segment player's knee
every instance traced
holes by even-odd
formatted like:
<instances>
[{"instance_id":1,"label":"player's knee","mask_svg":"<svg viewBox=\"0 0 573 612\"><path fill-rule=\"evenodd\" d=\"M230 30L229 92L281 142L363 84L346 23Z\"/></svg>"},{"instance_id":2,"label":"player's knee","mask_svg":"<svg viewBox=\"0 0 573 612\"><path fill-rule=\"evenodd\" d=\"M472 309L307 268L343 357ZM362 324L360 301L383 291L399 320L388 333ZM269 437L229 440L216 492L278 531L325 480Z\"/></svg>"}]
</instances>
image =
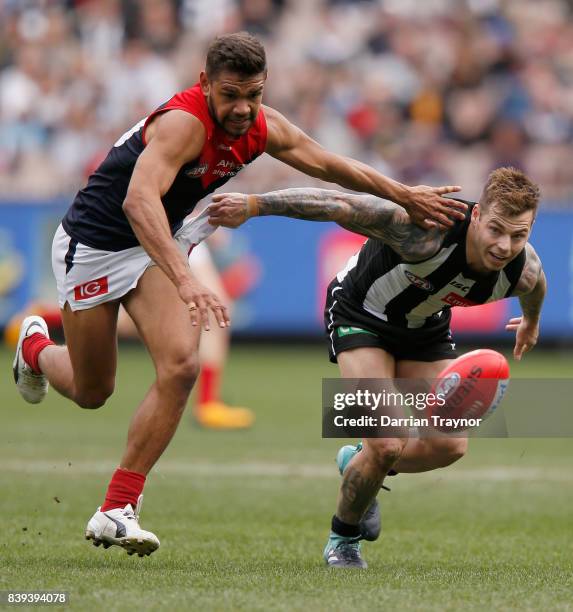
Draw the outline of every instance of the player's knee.
<instances>
[{"instance_id":1,"label":"player's knee","mask_svg":"<svg viewBox=\"0 0 573 612\"><path fill-rule=\"evenodd\" d=\"M464 438L453 438L451 439L444 439L436 442L434 452L441 467L446 467L461 459L466 454L468 446L468 441Z\"/></svg>"},{"instance_id":2,"label":"player's knee","mask_svg":"<svg viewBox=\"0 0 573 612\"><path fill-rule=\"evenodd\" d=\"M401 455L405 444L401 439L388 439L383 438L375 440L371 440L365 447L371 459L377 466L380 471L387 471L397 462Z\"/></svg>"},{"instance_id":3,"label":"player's knee","mask_svg":"<svg viewBox=\"0 0 573 612\"><path fill-rule=\"evenodd\" d=\"M160 384L167 384L173 390L178 389L186 393L190 392L199 374L200 367L196 356L188 354L182 354L168 360L170 361L158 369L158 380Z\"/></svg>"},{"instance_id":4,"label":"player's knee","mask_svg":"<svg viewBox=\"0 0 573 612\"><path fill-rule=\"evenodd\" d=\"M466 454L468 446L468 439L457 439L453 440L447 455L449 462L452 463L459 460Z\"/></svg>"},{"instance_id":5,"label":"player's knee","mask_svg":"<svg viewBox=\"0 0 573 612\"><path fill-rule=\"evenodd\" d=\"M77 404L82 408L87 409L96 409L102 407L113 393L114 387L113 382L108 384L104 384L93 389L85 389L78 392L75 399Z\"/></svg>"}]
</instances>

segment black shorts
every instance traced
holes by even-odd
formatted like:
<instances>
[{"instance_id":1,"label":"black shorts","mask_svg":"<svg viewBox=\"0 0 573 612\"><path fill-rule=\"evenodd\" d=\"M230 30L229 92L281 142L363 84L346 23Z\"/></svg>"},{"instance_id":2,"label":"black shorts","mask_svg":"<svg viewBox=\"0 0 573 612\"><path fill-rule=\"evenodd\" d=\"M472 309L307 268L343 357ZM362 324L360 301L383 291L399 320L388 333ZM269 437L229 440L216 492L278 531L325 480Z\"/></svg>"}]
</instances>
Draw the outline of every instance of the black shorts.
<instances>
[{"instance_id":1,"label":"black shorts","mask_svg":"<svg viewBox=\"0 0 573 612\"><path fill-rule=\"evenodd\" d=\"M331 362L336 363L338 354L347 350L363 347L380 348L393 355L396 360L409 360L431 362L447 359L454 359L458 356L449 326L450 318L449 313L433 326L416 329L401 328L379 319L345 298L342 288L336 291L333 297L332 290L337 284L332 283L327 292L324 321L329 344L329 357Z\"/></svg>"}]
</instances>

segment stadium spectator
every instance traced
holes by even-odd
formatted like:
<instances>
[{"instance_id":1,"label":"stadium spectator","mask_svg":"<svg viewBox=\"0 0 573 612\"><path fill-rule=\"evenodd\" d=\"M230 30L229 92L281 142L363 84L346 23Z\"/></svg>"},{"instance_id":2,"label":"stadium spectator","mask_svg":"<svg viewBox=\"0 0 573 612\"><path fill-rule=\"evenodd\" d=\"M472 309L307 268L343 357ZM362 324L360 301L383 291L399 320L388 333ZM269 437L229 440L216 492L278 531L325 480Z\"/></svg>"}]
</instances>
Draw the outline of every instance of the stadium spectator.
<instances>
[{"instance_id":1,"label":"stadium spectator","mask_svg":"<svg viewBox=\"0 0 573 612\"><path fill-rule=\"evenodd\" d=\"M566 0L509 0L503 3L448 0L421 3L338 0L308 3L301 0L140 0L14 0L0 4L0 187L5 195L70 197L83 180L76 151L83 137L77 133L79 122L90 135L93 148L107 149L124 130L177 90L191 85L208 39L220 32L247 29L264 37L271 65L280 66L280 73L270 73L265 101L281 110L328 147L363 160L409 183L451 182L454 176L468 192L476 193L490 170L500 164L513 164L528 172L542 187L546 200L565 206L573 194L573 114L572 7ZM240 180L247 192L291 186L297 179L280 165L270 163L264 173L246 172Z\"/></svg>"}]
</instances>

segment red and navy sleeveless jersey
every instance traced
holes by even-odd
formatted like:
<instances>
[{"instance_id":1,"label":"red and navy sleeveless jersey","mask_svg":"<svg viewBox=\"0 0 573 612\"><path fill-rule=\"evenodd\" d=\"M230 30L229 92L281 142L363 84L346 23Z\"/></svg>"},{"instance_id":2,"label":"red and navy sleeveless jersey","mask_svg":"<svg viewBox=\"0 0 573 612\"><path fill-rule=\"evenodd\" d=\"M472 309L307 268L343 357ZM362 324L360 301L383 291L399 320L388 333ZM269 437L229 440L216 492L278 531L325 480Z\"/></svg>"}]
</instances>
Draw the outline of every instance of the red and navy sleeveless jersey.
<instances>
[{"instance_id":1,"label":"red and navy sleeveless jersey","mask_svg":"<svg viewBox=\"0 0 573 612\"><path fill-rule=\"evenodd\" d=\"M115 144L105 159L90 177L85 188L79 191L62 222L64 230L77 241L90 247L111 251L119 251L139 245L139 243L122 208L136 161L146 146L145 130L151 119L160 113L176 109L183 110L195 116L203 123L206 133L205 143L198 158L182 166L162 200L173 235L180 227L183 220L193 209L200 200L224 184L244 167L264 152L267 138L267 127L264 112L261 108L254 123L245 134L237 138L233 138L214 122L209 112L206 100L198 83L192 87L177 94L122 136Z\"/></svg>"}]
</instances>

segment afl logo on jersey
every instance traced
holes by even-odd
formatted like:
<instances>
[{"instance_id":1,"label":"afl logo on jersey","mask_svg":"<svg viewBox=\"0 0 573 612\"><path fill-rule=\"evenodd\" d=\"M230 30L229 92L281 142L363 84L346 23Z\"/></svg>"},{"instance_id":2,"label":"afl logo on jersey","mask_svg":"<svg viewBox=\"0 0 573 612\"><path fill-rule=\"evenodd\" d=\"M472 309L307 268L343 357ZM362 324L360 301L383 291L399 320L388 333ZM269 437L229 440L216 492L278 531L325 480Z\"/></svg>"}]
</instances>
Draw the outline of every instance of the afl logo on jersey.
<instances>
[{"instance_id":1,"label":"afl logo on jersey","mask_svg":"<svg viewBox=\"0 0 573 612\"><path fill-rule=\"evenodd\" d=\"M414 274L408 270L404 270L404 273L408 279L410 283L418 288L429 292L433 291L434 288L431 282Z\"/></svg>"},{"instance_id":2,"label":"afl logo on jersey","mask_svg":"<svg viewBox=\"0 0 573 612\"><path fill-rule=\"evenodd\" d=\"M204 175L208 170L209 166L207 162L204 163L189 169L185 170L185 175L190 178L198 178Z\"/></svg>"}]
</instances>

